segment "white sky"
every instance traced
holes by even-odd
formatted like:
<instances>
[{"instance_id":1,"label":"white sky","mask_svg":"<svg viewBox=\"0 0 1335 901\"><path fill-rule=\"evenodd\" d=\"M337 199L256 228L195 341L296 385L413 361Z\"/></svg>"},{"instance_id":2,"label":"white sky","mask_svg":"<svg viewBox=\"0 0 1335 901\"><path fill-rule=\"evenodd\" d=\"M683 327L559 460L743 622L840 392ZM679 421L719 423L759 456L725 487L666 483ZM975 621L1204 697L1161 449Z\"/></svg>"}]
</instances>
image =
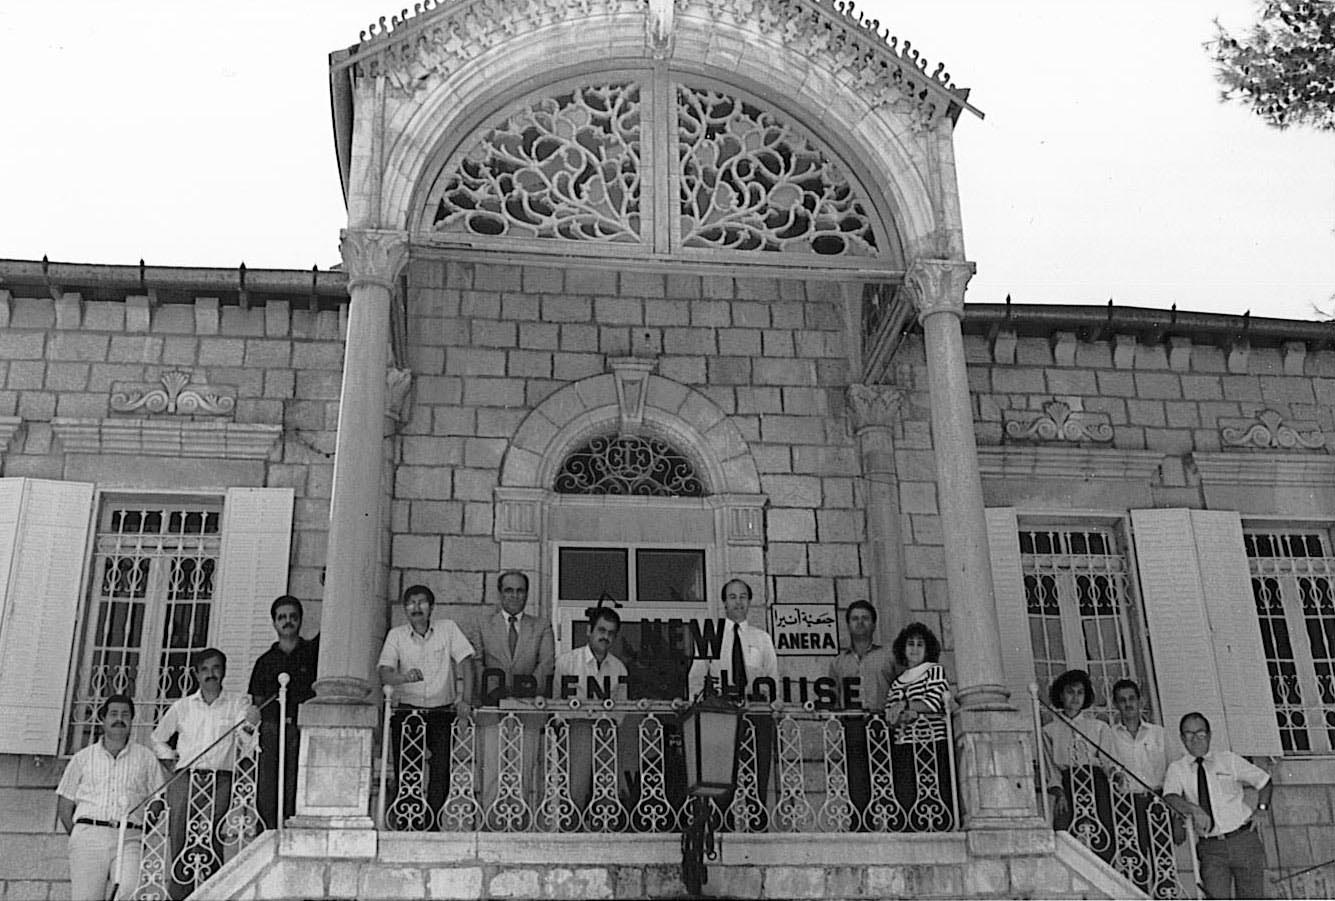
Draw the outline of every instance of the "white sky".
<instances>
[{"instance_id":1,"label":"white sky","mask_svg":"<svg viewBox=\"0 0 1335 901\"><path fill-rule=\"evenodd\" d=\"M1275 132L1241 106L1221 104L1204 44L1216 16L1233 28L1251 22L1253 0L872 0L872 15L947 70L988 118L962 117L956 135L967 253L979 265L968 299L982 301L1116 303L1302 318L1335 304L1335 136L1303 131ZM6 0L0 14L0 257L125 264L144 259L153 264L306 268L338 262L337 234L345 216L333 150L326 54L354 42L368 23L405 5L373 0L234 0L226 5L159 0L68 0L59 4Z\"/></svg>"}]
</instances>

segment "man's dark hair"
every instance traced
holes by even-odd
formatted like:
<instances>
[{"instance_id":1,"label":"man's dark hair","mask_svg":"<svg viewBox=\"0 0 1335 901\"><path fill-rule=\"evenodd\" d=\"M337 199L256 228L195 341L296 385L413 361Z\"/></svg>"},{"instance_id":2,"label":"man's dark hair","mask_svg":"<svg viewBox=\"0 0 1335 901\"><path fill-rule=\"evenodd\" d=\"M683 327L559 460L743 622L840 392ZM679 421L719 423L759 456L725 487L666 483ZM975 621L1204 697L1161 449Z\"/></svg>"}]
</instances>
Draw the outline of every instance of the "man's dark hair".
<instances>
[{"instance_id":1,"label":"man's dark hair","mask_svg":"<svg viewBox=\"0 0 1335 901\"><path fill-rule=\"evenodd\" d=\"M907 666L905 651L907 641L913 637L921 638L925 646L924 662L938 662L940 653L940 644L939 640L928 626L919 622L913 622L900 631L892 644L892 651L896 662L903 666Z\"/></svg>"},{"instance_id":2,"label":"man's dark hair","mask_svg":"<svg viewBox=\"0 0 1335 901\"><path fill-rule=\"evenodd\" d=\"M270 611L271 620L276 619L277 613L280 608L286 606L290 606L295 608L299 618L304 620L304 611L303 606L300 600L294 596L290 595L278 596L271 604Z\"/></svg>"},{"instance_id":3,"label":"man's dark hair","mask_svg":"<svg viewBox=\"0 0 1335 901\"><path fill-rule=\"evenodd\" d=\"M130 711L131 719L135 717L135 706L132 698L125 694L117 693L106 698L99 707L97 712L98 720L105 720L110 706L115 703L123 704L128 706Z\"/></svg>"},{"instance_id":4,"label":"man's dark hair","mask_svg":"<svg viewBox=\"0 0 1335 901\"><path fill-rule=\"evenodd\" d=\"M434 594L431 589L424 585L417 584L409 587L404 590L401 603L406 604L410 597L417 596L423 597L429 605L434 608L436 601Z\"/></svg>"},{"instance_id":5,"label":"man's dark hair","mask_svg":"<svg viewBox=\"0 0 1335 901\"><path fill-rule=\"evenodd\" d=\"M1207 717L1203 714L1199 712L1194 711L1186 714L1180 719L1179 726L1179 733L1183 732L1188 721L1195 719L1199 719L1205 726L1207 732L1212 732L1212 727Z\"/></svg>"},{"instance_id":6,"label":"man's dark hair","mask_svg":"<svg viewBox=\"0 0 1335 901\"><path fill-rule=\"evenodd\" d=\"M1138 699L1142 696L1138 685L1134 680L1127 678L1123 678L1116 681L1113 685L1111 691L1111 696L1115 701L1118 691L1125 689L1131 689L1135 694Z\"/></svg>"},{"instance_id":7,"label":"man's dark hair","mask_svg":"<svg viewBox=\"0 0 1335 901\"><path fill-rule=\"evenodd\" d=\"M754 599L752 588L746 581L740 578L733 578L724 583L720 591L720 599L723 600L729 586L735 583L741 585L746 589L748 602Z\"/></svg>"},{"instance_id":8,"label":"man's dark hair","mask_svg":"<svg viewBox=\"0 0 1335 901\"><path fill-rule=\"evenodd\" d=\"M508 576L516 576L523 580L523 588L526 593L529 589L529 579L526 573L515 569L511 569L500 573L497 578L496 587L498 592L502 590L503 580Z\"/></svg>"},{"instance_id":9,"label":"man's dark hair","mask_svg":"<svg viewBox=\"0 0 1335 901\"><path fill-rule=\"evenodd\" d=\"M615 626L618 631L621 629L621 618L614 608L600 605L594 607L586 608L586 613L588 617L588 626L591 633L600 619L605 620Z\"/></svg>"},{"instance_id":10,"label":"man's dark hair","mask_svg":"<svg viewBox=\"0 0 1335 901\"><path fill-rule=\"evenodd\" d=\"M851 603L845 610L845 618L846 624L850 622L852 612L859 609L867 611L871 617L874 626L878 618L876 609L867 600L858 600Z\"/></svg>"},{"instance_id":11,"label":"man's dark hair","mask_svg":"<svg viewBox=\"0 0 1335 901\"><path fill-rule=\"evenodd\" d=\"M197 668L212 659L217 658L222 664L225 673L227 665L227 657L225 653L219 649L210 647L202 650L196 653L193 660L193 666Z\"/></svg>"}]
</instances>

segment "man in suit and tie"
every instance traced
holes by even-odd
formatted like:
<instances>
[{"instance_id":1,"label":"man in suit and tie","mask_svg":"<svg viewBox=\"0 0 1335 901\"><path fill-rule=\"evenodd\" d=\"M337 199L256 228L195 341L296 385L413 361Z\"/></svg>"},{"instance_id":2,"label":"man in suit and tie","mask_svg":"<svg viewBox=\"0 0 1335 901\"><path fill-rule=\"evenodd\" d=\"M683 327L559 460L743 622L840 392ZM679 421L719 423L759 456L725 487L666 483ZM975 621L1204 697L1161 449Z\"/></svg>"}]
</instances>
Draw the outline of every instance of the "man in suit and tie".
<instances>
[{"instance_id":1,"label":"man in suit and tie","mask_svg":"<svg viewBox=\"0 0 1335 901\"><path fill-rule=\"evenodd\" d=\"M481 687L481 704L493 707L503 696L524 697L546 696L555 665L555 645L551 623L526 612L529 584L527 574L516 570L500 573L497 583L500 605L482 617L472 638L480 671L475 683ZM483 788L482 801L485 814L497 796L499 769L499 715L482 713L479 717L482 740ZM532 809L542 790L539 784L542 714L524 714L522 777L525 788L524 795Z\"/></svg>"}]
</instances>

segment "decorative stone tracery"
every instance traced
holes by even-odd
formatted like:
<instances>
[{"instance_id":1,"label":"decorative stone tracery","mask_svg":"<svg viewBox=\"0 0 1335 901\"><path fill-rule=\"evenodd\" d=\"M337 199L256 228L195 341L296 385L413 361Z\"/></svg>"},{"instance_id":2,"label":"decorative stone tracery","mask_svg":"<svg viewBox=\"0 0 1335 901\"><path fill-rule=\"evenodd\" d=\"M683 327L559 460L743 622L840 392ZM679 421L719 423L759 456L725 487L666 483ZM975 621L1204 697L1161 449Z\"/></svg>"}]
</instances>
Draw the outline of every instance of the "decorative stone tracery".
<instances>
[{"instance_id":1,"label":"decorative stone tracery","mask_svg":"<svg viewBox=\"0 0 1335 901\"><path fill-rule=\"evenodd\" d=\"M479 129L463 143L428 192L423 226L439 235L485 238L547 239L668 250L690 248L750 252L778 252L834 257L876 257L883 248L866 194L839 161L786 118L731 90L674 80L667 86L674 108L656 110L644 101L662 74L644 72L643 81L629 78L584 82L530 103ZM676 161L671 165L648 166L653 158ZM649 148L651 140L670 145ZM668 213L654 217L652 208Z\"/></svg>"},{"instance_id":2,"label":"decorative stone tracery","mask_svg":"<svg viewBox=\"0 0 1335 901\"><path fill-rule=\"evenodd\" d=\"M641 119L640 86L633 82L590 84L539 101L469 139L464 156L441 185L432 224L436 232L499 236L556 238L598 242L641 243L640 186Z\"/></svg>"},{"instance_id":3,"label":"decorative stone tracery","mask_svg":"<svg viewBox=\"0 0 1335 901\"><path fill-rule=\"evenodd\" d=\"M877 242L861 195L842 168L808 139L772 113L742 99L715 89L676 85L682 245L689 247L799 252L833 256L843 255L874 256Z\"/></svg>"},{"instance_id":4,"label":"decorative stone tracery","mask_svg":"<svg viewBox=\"0 0 1335 901\"><path fill-rule=\"evenodd\" d=\"M1326 436L1322 432L1318 423L1314 421L1286 421L1281 413L1272 409L1264 409L1251 418L1237 418L1223 417L1219 419L1221 443L1224 447L1235 448L1298 450L1322 450L1327 448Z\"/></svg>"}]
</instances>

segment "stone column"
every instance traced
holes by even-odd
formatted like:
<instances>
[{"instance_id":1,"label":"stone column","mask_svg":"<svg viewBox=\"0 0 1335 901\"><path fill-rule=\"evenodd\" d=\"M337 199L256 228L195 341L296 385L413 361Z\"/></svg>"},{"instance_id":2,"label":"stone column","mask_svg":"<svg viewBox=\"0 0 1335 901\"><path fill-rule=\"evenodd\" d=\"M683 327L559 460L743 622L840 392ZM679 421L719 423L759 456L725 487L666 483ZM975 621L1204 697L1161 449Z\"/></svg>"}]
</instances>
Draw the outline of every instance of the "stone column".
<instances>
[{"instance_id":1,"label":"stone column","mask_svg":"<svg viewBox=\"0 0 1335 901\"><path fill-rule=\"evenodd\" d=\"M910 620L911 615L905 597L902 527L893 432L905 395L905 390L897 386L854 384L847 389L847 406L851 425L858 440L862 472L866 487L867 542L871 557L871 599L879 614L880 633L883 643L888 643Z\"/></svg>"},{"instance_id":2,"label":"stone column","mask_svg":"<svg viewBox=\"0 0 1335 901\"><path fill-rule=\"evenodd\" d=\"M956 744L965 827L978 830L1046 829L1039 817L1033 774L1035 742L1031 717L1007 703L981 482L961 326L966 285L976 266L960 260L918 259L909 268L905 281L922 321L929 383L933 439L957 680Z\"/></svg>"},{"instance_id":3,"label":"stone column","mask_svg":"<svg viewBox=\"0 0 1335 901\"><path fill-rule=\"evenodd\" d=\"M383 605L379 587L383 464L391 303L397 278L407 258L407 238L399 232L348 230L342 235L341 250L349 280L350 302L334 466L321 628L321 649L315 699L301 706L301 760L298 779L298 825L339 826L370 829L368 810L371 764L372 731L378 719L378 699L371 697L377 638L383 631ZM374 833L368 839L374 849Z\"/></svg>"}]
</instances>

